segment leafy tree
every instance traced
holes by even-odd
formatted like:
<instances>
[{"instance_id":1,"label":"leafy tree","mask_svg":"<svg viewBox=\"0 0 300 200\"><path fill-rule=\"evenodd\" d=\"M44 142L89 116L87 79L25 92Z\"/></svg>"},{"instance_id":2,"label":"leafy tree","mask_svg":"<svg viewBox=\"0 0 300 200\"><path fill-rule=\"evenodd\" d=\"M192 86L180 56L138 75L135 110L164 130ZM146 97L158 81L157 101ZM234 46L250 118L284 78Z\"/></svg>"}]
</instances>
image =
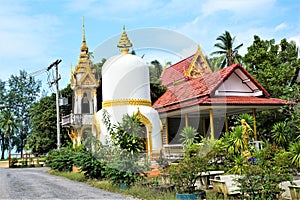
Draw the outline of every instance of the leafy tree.
<instances>
[{"instance_id":1,"label":"leafy tree","mask_svg":"<svg viewBox=\"0 0 300 200\"><path fill-rule=\"evenodd\" d=\"M16 133L15 142L17 152L21 152L21 156L23 154L23 150L25 146L27 138L28 138L30 130L30 126L29 121L30 121L29 110L30 106L37 98L39 94L40 88L40 83L38 82L32 77L27 74L26 71L20 71L20 74L17 76L12 74L8 81L9 85L8 97L7 98L8 106L10 110L15 116L15 123L18 124L19 128Z\"/></svg>"},{"instance_id":2,"label":"leafy tree","mask_svg":"<svg viewBox=\"0 0 300 200\"><path fill-rule=\"evenodd\" d=\"M221 42L216 43L214 46L219 48L220 50L215 51L210 54L213 55L220 55L220 62L219 64L220 68L224 68L224 67L232 65L235 62L240 62L242 57L238 54L238 50L244 45L242 44L237 45L239 46L234 47L235 37L236 36L232 37L228 31L224 31L226 32L221 35L222 36L218 36L216 40Z\"/></svg>"},{"instance_id":3,"label":"leafy tree","mask_svg":"<svg viewBox=\"0 0 300 200\"><path fill-rule=\"evenodd\" d=\"M286 39L281 40L280 44L275 44L275 39L267 40L261 40L258 36L254 36L254 40L252 45L248 47L248 51L245 55L243 59L247 66L248 71L252 74L257 81L262 84L271 95L273 97L278 98L282 98L287 99L291 97L293 88L298 83L292 82L294 78L296 72L300 67L300 60L298 57L298 50L294 41L288 43Z\"/></svg>"},{"instance_id":4,"label":"leafy tree","mask_svg":"<svg viewBox=\"0 0 300 200\"><path fill-rule=\"evenodd\" d=\"M95 76L100 80L100 84L99 87L97 89L97 108L98 110L102 109L102 68L104 64L106 61L106 59L104 58L102 58L101 62L95 64L96 70L97 75Z\"/></svg>"},{"instance_id":5,"label":"leafy tree","mask_svg":"<svg viewBox=\"0 0 300 200\"><path fill-rule=\"evenodd\" d=\"M56 111L55 96L53 93L51 96L47 96L43 98L39 101L35 103L31 106L29 115L31 118L30 122L32 129L29 137L26 144L26 148L31 150L34 153L42 154L56 148L56 141L57 139L55 134L57 129L56 124Z\"/></svg>"},{"instance_id":6,"label":"leafy tree","mask_svg":"<svg viewBox=\"0 0 300 200\"><path fill-rule=\"evenodd\" d=\"M26 148L31 150L34 153L41 154L46 153L53 149L57 148L57 138L56 131L57 133L56 116L56 99L54 93L49 96L46 96L40 99L39 101L32 104L29 111L31 130L30 135L26 143ZM68 86L60 91L61 95L67 98L69 103L68 105L61 107L61 114L66 115L70 114L72 103L72 91L69 84ZM64 127L61 130L61 142L63 147L68 140L69 142L67 131Z\"/></svg>"},{"instance_id":7,"label":"leafy tree","mask_svg":"<svg viewBox=\"0 0 300 200\"><path fill-rule=\"evenodd\" d=\"M159 83L162 81L160 80L163 69L163 68L159 61L155 60L153 61L151 61L151 66L149 68L150 78L150 82L153 83Z\"/></svg>"},{"instance_id":8,"label":"leafy tree","mask_svg":"<svg viewBox=\"0 0 300 200\"><path fill-rule=\"evenodd\" d=\"M151 102L153 103L160 97L164 94L167 88L166 87L161 85L158 83L150 83L150 90Z\"/></svg>"},{"instance_id":9,"label":"leafy tree","mask_svg":"<svg viewBox=\"0 0 300 200\"><path fill-rule=\"evenodd\" d=\"M258 36L255 35L253 43L249 48L243 59L247 66L248 71L252 74L257 81L270 93L272 97L285 99L299 102L300 85L295 80L295 76L300 67L299 50L296 46L295 42L289 42L285 39L282 39L280 43L276 44L274 39L268 40L263 40ZM271 135L272 125L277 122L286 121L290 133L293 133L289 139L293 141L300 129L298 115L299 117L299 108L295 105L288 105L277 111L264 111L257 114L257 126L260 131L260 136L267 140L272 140Z\"/></svg>"},{"instance_id":10,"label":"leafy tree","mask_svg":"<svg viewBox=\"0 0 300 200\"><path fill-rule=\"evenodd\" d=\"M2 82L0 79L0 113L2 116L2 111L5 109L6 95L5 82ZM4 159L4 155L5 151L6 150L8 145L7 145L8 143L6 135L5 137L5 133L1 128L0 131L0 136L1 152L1 159Z\"/></svg>"}]
</instances>

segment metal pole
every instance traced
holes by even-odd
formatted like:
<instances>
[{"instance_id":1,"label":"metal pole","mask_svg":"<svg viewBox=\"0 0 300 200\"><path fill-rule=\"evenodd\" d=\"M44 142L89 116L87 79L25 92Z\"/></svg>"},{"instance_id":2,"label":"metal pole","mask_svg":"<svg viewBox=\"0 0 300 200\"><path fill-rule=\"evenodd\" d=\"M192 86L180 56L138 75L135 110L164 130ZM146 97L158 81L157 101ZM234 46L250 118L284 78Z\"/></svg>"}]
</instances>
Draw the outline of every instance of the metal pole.
<instances>
[{"instance_id":1,"label":"metal pole","mask_svg":"<svg viewBox=\"0 0 300 200\"><path fill-rule=\"evenodd\" d=\"M59 86L58 82L59 78L58 67L58 63L56 63L56 106L57 122L57 148L59 149L61 144L60 139L60 125L59 104Z\"/></svg>"},{"instance_id":2,"label":"metal pole","mask_svg":"<svg viewBox=\"0 0 300 200\"><path fill-rule=\"evenodd\" d=\"M56 107L57 123L57 148L59 149L61 144L60 139L60 124L59 107L59 87L58 82L60 79L58 71L58 64L63 60L60 60L58 59L47 68L47 72L48 71L53 67L56 67L56 78L52 83L51 81L51 85L54 84L56 84Z\"/></svg>"}]
</instances>

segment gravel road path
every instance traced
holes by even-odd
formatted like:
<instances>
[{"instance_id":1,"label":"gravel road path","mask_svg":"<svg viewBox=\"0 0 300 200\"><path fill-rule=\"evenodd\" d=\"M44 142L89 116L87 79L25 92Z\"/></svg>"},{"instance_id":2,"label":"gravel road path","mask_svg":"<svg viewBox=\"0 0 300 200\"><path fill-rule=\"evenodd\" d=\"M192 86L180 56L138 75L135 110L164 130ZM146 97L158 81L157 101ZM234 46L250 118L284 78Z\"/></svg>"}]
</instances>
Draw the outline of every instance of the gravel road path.
<instances>
[{"instance_id":1,"label":"gravel road path","mask_svg":"<svg viewBox=\"0 0 300 200\"><path fill-rule=\"evenodd\" d=\"M0 199L67 199L131 199L135 198L127 197L122 195L109 192L92 187L86 184L73 181L60 177L50 175L45 172L49 168L32 168L14 169L0 168Z\"/></svg>"}]
</instances>

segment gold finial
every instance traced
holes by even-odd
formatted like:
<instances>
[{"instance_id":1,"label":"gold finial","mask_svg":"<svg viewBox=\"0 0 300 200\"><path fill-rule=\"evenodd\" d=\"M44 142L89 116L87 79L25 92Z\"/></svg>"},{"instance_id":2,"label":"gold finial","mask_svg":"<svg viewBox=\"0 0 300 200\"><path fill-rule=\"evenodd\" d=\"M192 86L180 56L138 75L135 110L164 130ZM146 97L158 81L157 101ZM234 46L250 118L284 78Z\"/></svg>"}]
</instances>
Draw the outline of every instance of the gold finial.
<instances>
[{"instance_id":1,"label":"gold finial","mask_svg":"<svg viewBox=\"0 0 300 200\"><path fill-rule=\"evenodd\" d=\"M128 48L133 46L132 45L132 44L127 35L125 28L125 26L123 26L123 32L119 41L117 45L118 49L119 47L122 54L128 54L129 50Z\"/></svg>"}]
</instances>

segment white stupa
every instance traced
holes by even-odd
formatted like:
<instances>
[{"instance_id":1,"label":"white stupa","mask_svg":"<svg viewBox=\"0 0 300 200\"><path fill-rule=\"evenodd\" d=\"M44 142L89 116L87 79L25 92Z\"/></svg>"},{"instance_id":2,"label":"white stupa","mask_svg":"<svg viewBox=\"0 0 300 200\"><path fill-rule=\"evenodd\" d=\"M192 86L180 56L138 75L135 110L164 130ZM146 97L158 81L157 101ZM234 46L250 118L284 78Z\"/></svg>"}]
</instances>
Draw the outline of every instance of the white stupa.
<instances>
[{"instance_id":1,"label":"white stupa","mask_svg":"<svg viewBox=\"0 0 300 200\"><path fill-rule=\"evenodd\" d=\"M104 64L102 68L102 97L103 95L102 109L96 113L94 121L96 125L94 131L102 143L109 141L110 137L106 127L102 120L103 118L103 111L106 110L110 116L110 121L115 124L118 122L122 122L122 119L125 114L136 115L145 126L146 128L146 149L149 155L159 152L162 147L161 130L161 125L158 113L156 110L151 107L149 72L148 66L143 59L135 55L130 54L128 48L132 46L124 28L119 42L117 46L120 48L121 54L109 58Z\"/></svg>"}]
</instances>

